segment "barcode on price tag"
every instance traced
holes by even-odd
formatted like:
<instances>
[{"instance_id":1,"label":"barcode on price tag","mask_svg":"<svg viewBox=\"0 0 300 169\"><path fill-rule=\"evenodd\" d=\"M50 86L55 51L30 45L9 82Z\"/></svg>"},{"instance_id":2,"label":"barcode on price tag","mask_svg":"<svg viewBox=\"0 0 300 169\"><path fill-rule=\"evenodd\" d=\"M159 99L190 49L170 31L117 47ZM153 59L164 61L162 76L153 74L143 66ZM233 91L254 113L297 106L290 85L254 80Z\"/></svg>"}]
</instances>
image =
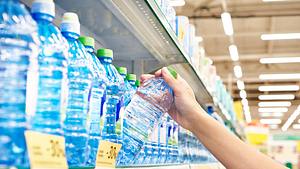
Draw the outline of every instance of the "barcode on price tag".
<instances>
[{"instance_id":1,"label":"barcode on price tag","mask_svg":"<svg viewBox=\"0 0 300 169\"><path fill-rule=\"evenodd\" d=\"M120 150L122 145L120 144L113 143L108 141L100 141L97 154L96 164L96 168L100 168L107 167L114 168L115 166L117 156Z\"/></svg>"},{"instance_id":2,"label":"barcode on price tag","mask_svg":"<svg viewBox=\"0 0 300 169\"><path fill-rule=\"evenodd\" d=\"M66 161L65 150L65 141L64 137L53 135L47 134L31 131L26 131L25 133L26 141L29 157L31 169L42 169L40 168L46 169L44 168L50 169L55 168L64 169L68 169L67 160Z\"/></svg>"}]
</instances>

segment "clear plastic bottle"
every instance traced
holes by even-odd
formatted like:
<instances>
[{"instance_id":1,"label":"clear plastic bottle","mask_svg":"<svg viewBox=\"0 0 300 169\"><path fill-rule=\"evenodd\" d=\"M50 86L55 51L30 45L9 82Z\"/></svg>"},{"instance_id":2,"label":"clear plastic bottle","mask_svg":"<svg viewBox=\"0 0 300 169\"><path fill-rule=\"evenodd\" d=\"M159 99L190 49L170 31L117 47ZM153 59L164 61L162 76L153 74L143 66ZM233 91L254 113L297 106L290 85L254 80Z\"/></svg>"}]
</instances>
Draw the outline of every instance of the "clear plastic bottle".
<instances>
[{"instance_id":1,"label":"clear plastic bottle","mask_svg":"<svg viewBox=\"0 0 300 169\"><path fill-rule=\"evenodd\" d=\"M106 89L106 96L104 105L103 109L103 113L101 121L101 126L103 123L102 132L102 139L117 143L118 141L116 131L116 121L117 105L119 102L123 93L123 89L122 86L124 85L124 81L122 77L121 77L112 63L113 57L113 51L109 49L101 49L97 50L97 56L100 60L104 67L106 71L106 76L108 79L108 81Z\"/></svg>"},{"instance_id":2,"label":"clear plastic bottle","mask_svg":"<svg viewBox=\"0 0 300 169\"><path fill-rule=\"evenodd\" d=\"M41 43L38 57L39 67L39 76L38 99L36 113L32 121L32 130L38 131L51 134L59 135L63 134L62 128L63 118L65 116L67 93L67 68L68 44L58 28L52 24L55 16L55 6L53 1L49 0L37 0L33 1L31 10L32 16L38 24L38 29L39 39Z\"/></svg>"},{"instance_id":3,"label":"clear plastic bottle","mask_svg":"<svg viewBox=\"0 0 300 169\"><path fill-rule=\"evenodd\" d=\"M124 156L126 162L131 164L141 149L144 143L149 140L149 136L153 130L154 126L158 124L158 122L163 115L165 113L169 110L173 101L173 91L162 78L151 78L144 83L138 90L125 110L123 124L123 138L124 150L125 155ZM175 71L171 71L175 74L173 75L176 76Z\"/></svg>"},{"instance_id":4,"label":"clear plastic bottle","mask_svg":"<svg viewBox=\"0 0 300 169\"><path fill-rule=\"evenodd\" d=\"M64 132L66 144L66 154L69 166L84 166L86 159L86 151L88 135L88 131L89 127L87 126L88 109L89 105L88 98L91 87L92 81L91 64L84 46L82 44L78 39L80 35L80 25L79 20L77 14L68 12L69 13L64 13L62 22L60 27L63 35L67 40L69 44L68 65L68 81L69 79L68 88L69 88L68 95L68 103L65 122L64 123Z\"/></svg>"},{"instance_id":5,"label":"clear plastic bottle","mask_svg":"<svg viewBox=\"0 0 300 169\"><path fill-rule=\"evenodd\" d=\"M24 133L27 128L29 118L35 113L36 103L38 75L38 63L37 59L39 42L37 35L37 26L35 22L31 17L30 14L22 4L20 4L19 0L0 0L0 82L0 151L0 168L4 166L25 166L28 164L25 160L26 149Z\"/></svg>"},{"instance_id":6,"label":"clear plastic bottle","mask_svg":"<svg viewBox=\"0 0 300 169\"><path fill-rule=\"evenodd\" d=\"M159 144L158 142L159 153L157 159L158 157L158 161L156 161L160 164L164 164L166 160L167 154L167 116L163 116L162 120L160 121L159 128Z\"/></svg>"},{"instance_id":7,"label":"clear plastic bottle","mask_svg":"<svg viewBox=\"0 0 300 169\"><path fill-rule=\"evenodd\" d=\"M101 136L100 125L101 107L102 99L104 95L106 87L107 81L105 69L97 57L94 53L94 48L95 42L93 38L85 36L80 36L79 41L84 45L88 55L88 57L91 61L93 70L92 71L93 78L91 92L90 90L89 105L89 118L88 122L89 130L88 147L87 154L88 158L86 164L89 166L95 166L96 157L99 143Z\"/></svg>"}]
</instances>

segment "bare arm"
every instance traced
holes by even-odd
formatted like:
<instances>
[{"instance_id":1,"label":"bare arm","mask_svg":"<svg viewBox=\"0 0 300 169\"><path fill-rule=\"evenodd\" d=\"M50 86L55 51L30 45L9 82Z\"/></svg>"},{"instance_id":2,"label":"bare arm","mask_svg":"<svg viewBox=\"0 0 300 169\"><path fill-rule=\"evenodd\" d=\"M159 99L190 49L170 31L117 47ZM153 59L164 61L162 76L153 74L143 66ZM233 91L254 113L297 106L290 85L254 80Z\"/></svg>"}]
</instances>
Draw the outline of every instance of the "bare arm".
<instances>
[{"instance_id":1,"label":"bare arm","mask_svg":"<svg viewBox=\"0 0 300 169\"><path fill-rule=\"evenodd\" d=\"M175 101L169 113L172 118L176 121L183 127L193 132L198 138L205 146L226 168L231 169L285 169L285 167L279 164L271 159L267 156L261 153L254 148L241 141L224 127L206 113L197 102L195 98L194 94L191 88L185 80L179 76L176 79L171 76L166 68L164 68L156 72L154 76L162 76L172 89L173 89L174 93ZM140 79L143 81L153 76L149 75L145 75Z\"/></svg>"}]
</instances>

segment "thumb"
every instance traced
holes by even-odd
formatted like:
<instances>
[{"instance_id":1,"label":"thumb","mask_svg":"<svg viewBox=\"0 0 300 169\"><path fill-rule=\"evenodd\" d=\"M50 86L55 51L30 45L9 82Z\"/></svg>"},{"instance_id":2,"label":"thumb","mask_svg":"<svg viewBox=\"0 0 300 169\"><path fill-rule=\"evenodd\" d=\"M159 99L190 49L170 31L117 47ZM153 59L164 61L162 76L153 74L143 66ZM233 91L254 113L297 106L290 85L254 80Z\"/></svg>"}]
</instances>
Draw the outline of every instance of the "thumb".
<instances>
[{"instance_id":1,"label":"thumb","mask_svg":"<svg viewBox=\"0 0 300 169\"><path fill-rule=\"evenodd\" d=\"M162 71L162 76L163 78L170 87L174 90L174 89L176 85L177 80L174 78L166 67L164 67L163 69L162 67L161 73Z\"/></svg>"}]
</instances>

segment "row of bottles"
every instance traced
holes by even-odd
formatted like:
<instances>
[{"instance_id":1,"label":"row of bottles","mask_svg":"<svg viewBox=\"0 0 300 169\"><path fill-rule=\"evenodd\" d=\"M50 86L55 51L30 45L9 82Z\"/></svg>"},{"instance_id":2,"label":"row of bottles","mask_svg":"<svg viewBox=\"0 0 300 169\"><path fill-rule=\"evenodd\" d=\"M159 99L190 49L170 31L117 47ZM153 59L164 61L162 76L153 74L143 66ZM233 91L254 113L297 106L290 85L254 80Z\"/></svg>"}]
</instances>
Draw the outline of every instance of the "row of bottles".
<instances>
[{"instance_id":1,"label":"row of bottles","mask_svg":"<svg viewBox=\"0 0 300 169\"><path fill-rule=\"evenodd\" d=\"M94 38L80 36L80 25L78 17L75 13L68 12L64 14L59 29L52 22L55 16L55 6L52 0L34 0L31 9L31 15L18 0L0 0L1 7L0 28L0 76L1 80L0 87L1 92L0 99L0 166L28 166L29 164L24 134L25 130L30 130L53 135L63 136L65 140L66 157L69 166L94 166L99 143L105 140L123 145L119 158L121 165L133 164L135 159L153 130L154 126L158 125L162 116L168 111L173 101L172 91L162 78L152 78L146 82L136 91L139 84L134 74L127 74L126 68L122 67L117 68L112 64L113 58L113 51L109 49L99 49L95 55L94 50Z\"/></svg>"}]
</instances>

